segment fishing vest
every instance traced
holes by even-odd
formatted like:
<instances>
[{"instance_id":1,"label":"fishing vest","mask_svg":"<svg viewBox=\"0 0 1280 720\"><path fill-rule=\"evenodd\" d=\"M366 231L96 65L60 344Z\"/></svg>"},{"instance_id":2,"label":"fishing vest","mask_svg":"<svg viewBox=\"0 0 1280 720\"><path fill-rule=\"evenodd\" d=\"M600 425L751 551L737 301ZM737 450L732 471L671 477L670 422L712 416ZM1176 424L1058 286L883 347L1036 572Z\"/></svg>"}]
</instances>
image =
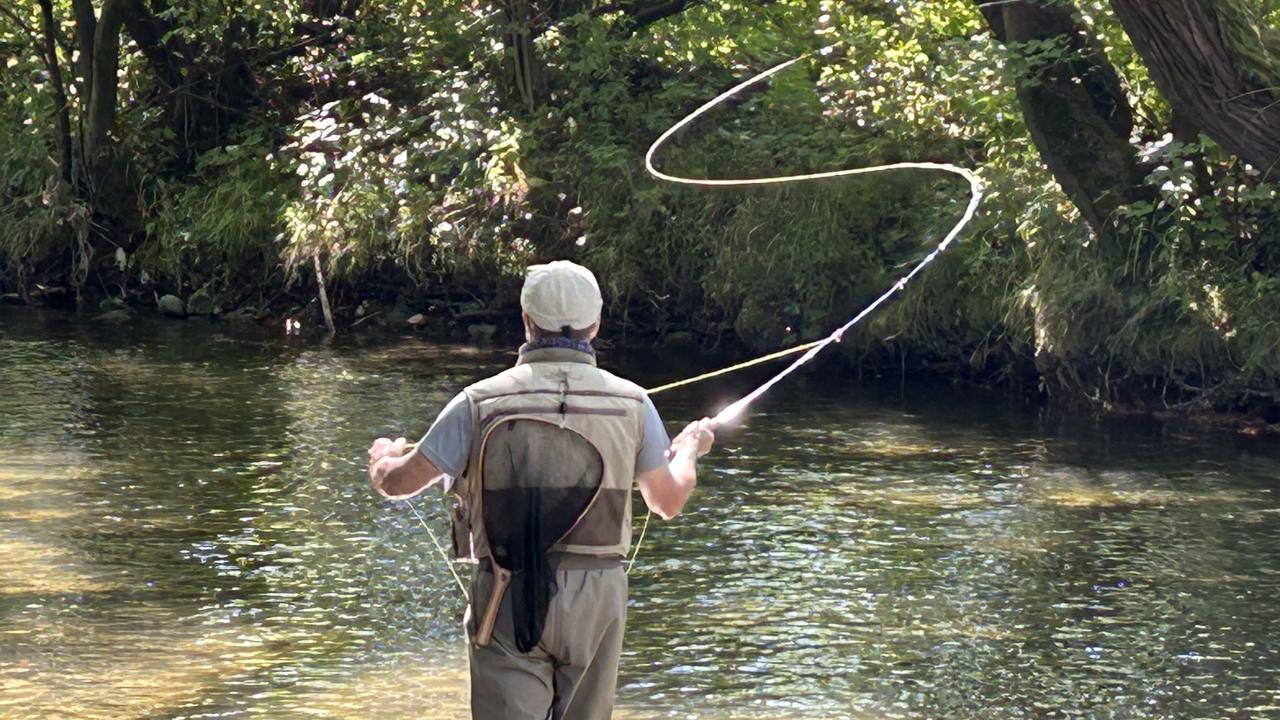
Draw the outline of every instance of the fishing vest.
<instances>
[{"instance_id":1,"label":"fishing vest","mask_svg":"<svg viewBox=\"0 0 1280 720\"><path fill-rule=\"evenodd\" d=\"M537 462L548 483L554 485L562 468L566 478L588 472L600 473L599 489L569 530L549 551L604 557L626 557L631 541L631 496L637 456L643 436L644 389L595 366L594 355L567 348L548 347L523 350L515 367L464 389L471 405L473 433L467 466L453 490L459 502L454 512L454 552L461 558L483 559L489 556L482 488L501 486L513 463ZM501 438L502 443L515 443L521 457L513 460L506 450L489 453L498 433L515 432L516 438Z\"/></svg>"}]
</instances>

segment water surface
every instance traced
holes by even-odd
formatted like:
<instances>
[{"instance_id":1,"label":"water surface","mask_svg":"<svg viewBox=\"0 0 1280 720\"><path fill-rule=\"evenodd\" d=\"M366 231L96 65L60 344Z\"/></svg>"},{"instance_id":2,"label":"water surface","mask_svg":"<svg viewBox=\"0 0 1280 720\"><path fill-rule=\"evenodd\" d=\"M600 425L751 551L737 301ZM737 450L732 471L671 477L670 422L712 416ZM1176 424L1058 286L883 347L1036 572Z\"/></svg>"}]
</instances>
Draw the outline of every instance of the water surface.
<instances>
[{"instance_id":1,"label":"water surface","mask_svg":"<svg viewBox=\"0 0 1280 720\"><path fill-rule=\"evenodd\" d=\"M996 395L889 382L886 387L837 382L825 373L787 381L703 462L699 491L681 519L651 525L634 575L618 718L1280 718L1280 458L1268 443L1046 412ZM363 474L364 448L378 432L420 433L457 389L511 361L509 353L404 338L346 339L333 346L189 321L102 327L63 315L0 308L0 718L466 717L460 595L411 509L372 497ZM655 398L671 428L731 401L745 378ZM666 381L690 371L678 361L635 352L621 363L642 381ZM444 530L443 507L434 493L417 504L434 529Z\"/></svg>"}]
</instances>

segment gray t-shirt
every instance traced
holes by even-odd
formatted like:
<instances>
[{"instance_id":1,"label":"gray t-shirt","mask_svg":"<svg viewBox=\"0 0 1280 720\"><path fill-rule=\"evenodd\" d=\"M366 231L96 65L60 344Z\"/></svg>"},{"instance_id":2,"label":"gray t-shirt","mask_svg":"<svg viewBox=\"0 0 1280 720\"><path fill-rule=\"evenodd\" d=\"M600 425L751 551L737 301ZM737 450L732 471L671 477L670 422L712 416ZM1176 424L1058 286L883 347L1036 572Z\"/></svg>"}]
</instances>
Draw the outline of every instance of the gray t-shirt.
<instances>
[{"instance_id":1,"label":"gray t-shirt","mask_svg":"<svg viewBox=\"0 0 1280 720\"><path fill-rule=\"evenodd\" d=\"M419 444L418 449L437 469L452 477L458 477L465 468L470 450L471 437L474 430L470 402L465 393L460 392L446 405ZM643 436L636 460L636 474L643 473L657 468L666 462L665 453L670 444L670 440L655 406L647 396L644 400Z\"/></svg>"}]
</instances>

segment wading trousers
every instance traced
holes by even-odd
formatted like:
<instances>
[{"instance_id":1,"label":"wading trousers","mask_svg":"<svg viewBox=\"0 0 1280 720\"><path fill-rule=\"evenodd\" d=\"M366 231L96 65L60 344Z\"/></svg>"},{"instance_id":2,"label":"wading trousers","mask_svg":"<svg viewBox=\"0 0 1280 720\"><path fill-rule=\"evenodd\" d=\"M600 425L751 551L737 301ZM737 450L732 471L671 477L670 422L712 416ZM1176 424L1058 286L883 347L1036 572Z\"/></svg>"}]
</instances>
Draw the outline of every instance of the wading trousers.
<instances>
[{"instance_id":1,"label":"wading trousers","mask_svg":"<svg viewBox=\"0 0 1280 720\"><path fill-rule=\"evenodd\" d=\"M469 653L471 710L473 720L609 720L616 692L618 666L625 625L627 578L620 560L568 555L551 557L558 591L551 600L541 642L526 655L516 649L509 591L504 596L490 644L478 648L472 641L494 579L486 563L479 565L471 585L472 604L467 619Z\"/></svg>"}]
</instances>

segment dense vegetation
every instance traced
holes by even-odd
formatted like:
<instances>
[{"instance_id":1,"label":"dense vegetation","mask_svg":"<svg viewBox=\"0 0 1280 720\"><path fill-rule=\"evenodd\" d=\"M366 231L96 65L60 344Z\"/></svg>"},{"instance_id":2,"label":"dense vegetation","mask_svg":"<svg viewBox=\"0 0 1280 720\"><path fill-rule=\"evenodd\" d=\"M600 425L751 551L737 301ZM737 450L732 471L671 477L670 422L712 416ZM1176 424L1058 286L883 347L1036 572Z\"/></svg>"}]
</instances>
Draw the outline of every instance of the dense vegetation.
<instances>
[{"instance_id":1,"label":"dense vegetation","mask_svg":"<svg viewBox=\"0 0 1280 720\"><path fill-rule=\"evenodd\" d=\"M0 12L0 291L22 301L76 299L97 308L105 297L137 306L166 293L204 298L208 307L307 312L315 323L320 272L339 324L391 321L419 312L478 318L513 305L521 266L533 259L573 256L594 268L606 284L611 324L633 337L687 331L708 347L725 342L767 349L823 334L875 295L953 222L965 199L960 183L919 173L886 174L816 186L715 193L661 185L644 174L640 157L655 136L702 101L767 65L807 52L809 59L681 136L659 162L682 173L729 177L821 170L905 160L951 161L978 169L992 191L964 241L898 302L845 342L857 362L998 378L1034 376L1045 389L1122 406L1215 408L1274 414L1280 400L1280 201L1274 168L1280 165L1280 12L1266 0L970 3L959 0L592 1L586 0L308 0L170 3L157 0L22 0Z\"/></svg>"}]
</instances>

